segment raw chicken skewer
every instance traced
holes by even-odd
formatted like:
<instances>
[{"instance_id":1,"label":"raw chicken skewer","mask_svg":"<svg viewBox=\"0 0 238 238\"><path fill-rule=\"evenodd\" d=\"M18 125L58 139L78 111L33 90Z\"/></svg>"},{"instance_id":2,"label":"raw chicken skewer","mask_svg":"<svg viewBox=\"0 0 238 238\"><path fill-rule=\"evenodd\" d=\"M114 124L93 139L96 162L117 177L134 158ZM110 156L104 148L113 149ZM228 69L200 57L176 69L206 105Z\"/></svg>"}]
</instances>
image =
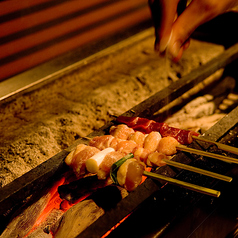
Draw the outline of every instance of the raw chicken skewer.
<instances>
[{"instance_id":1,"label":"raw chicken skewer","mask_svg":"<svg viewBox=\"0 0 238 238\"><path fill-rule=\"evenodd\" d=\"M174 138L169 136L161 138L158 141L158 135L156 135L156 132L152 132L148 134L144 140L144 147L147 146L147 148L153 151L156 148L160 152L168 156L173 155L179 150L210 157L221 160L227 162L229 162L238 163L238 159L228 157L221 155L211 153L199 150L196 150L179 144L177 140ZM219 177L219 179L230 182L233 179L230 177L224 176L204 170L199 169L195 167L189 166L176 162L173 161L169 162L170 160L164 158L160 160L165 162L169 164L173 163L173 166L180 168L183 166L183 170L184 169L202 174L212 177L217 178ZM130 138L133 133L131 128L128 129L127 125L117 125L119 126L114 126L113 130L110 130L112 134L113 134L120 137L123 133L121 132L124 131L124 138L127 138L126 134L132 133L127 137ZM148 156L148 158L152 157L153 153ZM135 133L133 134L137 133L139 132L133 132ZM155 147L153 146L156 145Z\"/></svg>"},{"instance_id":2,"label":"raw chicken skewer","mask_svg":"<svg viewBox=\"0 0 238 238\"><path fill-rule=\"evenodd\" d=\"M136 117L132 117L120 116L116 119L118 123L123 123L127 125L136 131L141 131L146 133L150 133L152 131L156 131L160 132L163 137L165 136L169 136L173 137L178 140L180 144L189 144L194 140L198 140L213 144L215 144L219 149L236 154L238 154L238 148L230 146L217 142L212 141L204 138L197 133L193 131L185 130L172 127L171 127L165 123L161 123L151 120L144 118Z\"/></svg>"},{"instance_id":3,"label":"raw chicken skewer","mask_svg":"<svg viewBox=\"0 0 238 238\"><path fill-rule=\"evenodd\" d=\"M109 169L113 166L113 162L120 160L127 152L119 151L115 151L115 147L121 149L121 147L117 147L117 144L121 144L125 145L126 140L116 138L111 135L105 135L93 138L90 142L97 147L88 146L84 145L78 145L74 152L66 158L66 163L73 168L77 176L77 171L82 171L82 167L88 170L88 172L97 173L99 179L106 179L109 174ZM134 158L123 163L119 169L120 173L118 174L120 183L118 185L125 187L129 191L133 191L140 183L142 179L142 175L150 176L151 177L154 175L157 180L158 175L154 173L147 174L144 168L146 165L139 160ZM161 164L168 164L176 167L185 169L218 179L229 182L233 179L232 178L222 175L211 172L194 167L186 165L173 161L167 160L165 155L165 157L161 157ZM158 136L156 134L152 133L146 136L148 142L143 144L148 147L146 148L155 150L154 145L150 146L150 139L153 143L154 136ZM200 188L193 188L193 190L197 190L202 189L201 193L211 193L211 196L218 196L219 192L215 191L212 191ZM162 146L162 149L158 146L164 152L168 154L174 153L174 149L168 148L166 146ZM160 140L163 141L170 141L173 145L177 145L177 141L173 138L166 137ZM189 188L193 186L192 184L188 184L181 181L182 182L181 186ZM154 152L147 156L153 155L154 157L158 155L160 156L159 152ZM120 128L119 132L120 136L124 136ZM80 169L74 167L75 164L81 166ZM177 184L180 184L179 180L174 180L173 179L173 183L176 181ZM85 167L78 161L84 161ZM107 169L101 167L104 162L106 164L104 165ZM80 158L83 154L87 159ZM163 180L167 181L167 177L164 177ZM113 143L114 148L109 147ZM117 154L116 158L113 156L116 152ZM109 160L109 165L108 163L103 160ZM86 154L90 153L90 157ZM151 163L155 160L151 159ZM137 143L132 143L133 146ZM132 139L132 136L128 137ZM132 147L133 149L137 147Z\"/></svg>"},{"instance_id":4,"label":"raw chicken skewer","mask_svg":"<svg viewBox=\"0 0 238 238\"><path fill-rule=\"evenodd\" d=\"M234 163L238 164L238 159L233 158L208 152L194 149L184 146L182 145L186 144L190 144L194 139L203 141L217 145L217 147L226 151L231 152L235 154L238 154L238 148L233 147L221 144L222 143L214 142L210 141L198 136L199 134L195 132L176 128L168 126L166 123L159 123L145 118L135 117L129 117L121 116L117 118L117 121L121 123L125 123L127 125L132 129L144 132L149 133L152 131L156 131L160 132L163 137L169 136L174 138L181 144L177 146L177 149L183 151L200 155L217 159L230 163Z\"/></svg>"},{"instance_id":5,"label":"raw chicken skewer","mask_svg":"<svg viewBox=\"0 0 238 238\"><path fill-rule=\"evenodd\" d=\"M79 177L88 172L91 173L96 173L99 179L107 179L110 173L111 178L116 178L113 182L125 188L129 191L132 191L141 183L143 175L173 183L209 195L218 197L221 192L214 190L191 184L154 173L145 171L145 163L149 166L162 166L166 164L198 173L218 179L229 182L233 179L227 176L222 175L194 167L169 160L168 158L179 150L192 151L192 153L196 153L198 151L182 145L173 137L167 136L162 138L159 132L155 132L153 131L148 134L146 134L136 131L124 124L110 127L110 135L98 136L91 139L88 146L84 145L78 145L76 149L68 155L65 161L74 171L77 177ZM111 169L114 168L118 161L121 163L117 168L117 174L112 177ZM218 155L219 160L220 158L227 162L227 157ZM128 159L128 155L134 157ZM120 161L126 158L122 164ZM208 155L205 151L203 155Z\"/></svg>"},{"instance_id":6,"label":"raw chicken skewer","mask_svg":"<svg viewBox=\"0 0 238 238\"><path fill-rule=\"evenodd\" d=\"M148 161L157 165L164 165L166 164L171 165L175 167L198 173L224 181L231 182L233 178L226 176L222 175L205 170L190 166L177 162L169 160L167 156L175 154L178 146L179 147L178 143L174 138L170 137L166 137L161 139L160 140L157 147L160 152L162 152L162 154L158 152L151 152L148 156L148 157L146 162L148 166ZM116 142L115 143L116 138L114 138L111 134L110 136L106 136L96 137L92 139L90 144L95 146L98 148L103 148L111 145L115 146ZM150 137L150 135L156 135L154 134L149 134L146 138L145 145L149 145L153 144L154 138L155 137ZM135 158L138 150L145 149L140 147L139 149L134 150L134 146L130 151L126 151L129 153L134 153ZM149 149L156 150L153 145L152 145ZM122 127L120 127L120 135L122 135ZM123 142L119 139L119 145ZM111 143L107 142L111 139ZM125 126L124 129L126 129Z\"/></svg>"}]
</instances>

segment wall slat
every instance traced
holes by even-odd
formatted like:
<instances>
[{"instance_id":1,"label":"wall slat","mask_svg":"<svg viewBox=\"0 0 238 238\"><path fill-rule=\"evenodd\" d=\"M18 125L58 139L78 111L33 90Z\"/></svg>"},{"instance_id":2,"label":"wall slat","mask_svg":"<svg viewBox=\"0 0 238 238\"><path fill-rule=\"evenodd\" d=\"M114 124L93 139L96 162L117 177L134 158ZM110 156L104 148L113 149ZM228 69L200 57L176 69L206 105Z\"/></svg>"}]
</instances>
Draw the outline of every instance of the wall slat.
<instances>
[{"instance_id":1,"label":"wall slat","mask_svg":"<svg viewBox=\"0 0 238 238\"><path fill-rule=\"evenodd\" d=\"M69 51L98 40L102 39L119 31L126 30L133 26L150 19L150 13L147 4L147 0L130 0L126 1L116 0L111 1L105 0L89 0L91 1L79 0L66 1L34 0L23 1L15 0L0 2L0 80L5 79L50 60Z\"/></svg>"}]
</instances>

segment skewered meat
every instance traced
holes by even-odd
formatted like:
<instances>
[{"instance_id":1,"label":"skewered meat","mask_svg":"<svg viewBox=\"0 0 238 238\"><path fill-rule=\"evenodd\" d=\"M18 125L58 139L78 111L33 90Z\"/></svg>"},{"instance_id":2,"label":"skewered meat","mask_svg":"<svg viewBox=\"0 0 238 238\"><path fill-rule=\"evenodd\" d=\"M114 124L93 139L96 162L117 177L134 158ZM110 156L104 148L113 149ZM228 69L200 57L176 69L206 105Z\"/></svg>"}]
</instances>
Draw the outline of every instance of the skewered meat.
<instances>
[{"instance_id":1,"label":"skewered meat","mask_svg":"<svg viewBox=\"0 0 238 238\"><path fill-rule=\"evenodd\" d=\"M134 133L130 134L130 137L129 135L128 140L131 140L136 142L137 144L138 145L142 147L144 145L145 135L145 134L139 131L135 131Z\"/></svg>"},{"instance_id":2,"label":"skewered meat","mask_svg":"<svg viewBox=\"0 0 238 238\"><path fill-rule=\"evenodd\" d=\"M123 152L124 154L133 153L135 158L140 160L145 163L149 166L158 166L159 162L154 163L156 162L147 161L148 155L156 151L158 147L161 136L159 132L151 132L148 134L144 134L140 132L139 135L140 139L139 140L140 144L138 145L135 141L137 140L130 140L136 132L128 136L128 140L124 140L116 138L112 139L112 135L108 137L104 136L99 136L94 138L90 141L90 145L99 146L98 148L106 148L107 146L112 147L117 151ZM117 130L118 134L124 134L119 131L123 130L121 131L127 130L128 126L126 125L125 124L122 128L119 124L118 126L114 126L114 130ZM134 138L138 137L139 136L135 136ZM144 141L143 143L142 145L142 141Z\"/></svg>"},{"instance_id":3,"label":"skewered meat","mask_svg":"<svg viewBox=\"0 0 238 238\"><path fill-rule=\"evenodd\" d=\"M127 154L129 153L133 153L138 146L137 143L131 140L123 140L119 142L116 147L116 150Z\"/></svg>"},{"instance_id":4,"label":"skewered meat","mask_svg":"<svg viewBox=\"0 0 238 238\"><path fill-rule=\"evenodd\" d=\"M125 152L129 153L133 153L133 150L137 147L142 147L147 150L151 152L153 152L157 149L160 139L162 138L159 132L155 131L153 131L148 134L144 134L141 132L137 131L137 132L130 131L130 129L127 125L121 124L120 124L116 126L112 126L113 130L110 129L110 133L113 133L113 136L120 139L124 137L124 138L128 138L120 141L115 148L117 149L115 150L121 150L121 147L125 148ZM120 136L123 135L128 135L129 133L129 136ZM129 147L127 151L126 147Z\"/></svg>"},{"instance_id":5,"label":"skewered meat","mask_svg":"<svg viewBox=\"0 0 238 238\"><path fill-rule=\"evenodd\" d=\"M142 162L147 163L147 159L149 154L152 153L147 149L142 148L144 147L140 147L136 149L134 153L134 157L137 159L141 160Z\"/></svg>"},{"instance_id":6,"label":"skewered meat","mask_svg":"<svg viewBox=\"0 0 238 238\"><path fill-rule=\"evenodd\" d=\"M156 151L154 152L149 154L147 158L146 162L148 166L153 167L155 166L158 167L166 165L166 163L162 161L164 160L162 159L167 159L167 156L164 154L160 152Z\"/></svg>"},{"instance_id":7,"label":"skewered meat","mask_svg":"<svg viewBox=\"0 0 238 238\"><path fill-rule=\"evenodd\" d=\"M116 151L112 148L107 148L101 151L94 147L90 146L86 146L79 145L76 149L67 156L66 160L68 165L71 167L78 178L86 172L85 167L89 173L97 173L98 179L107 179L109 175L112 165L117 161L124 157L127 153L119 151ZM133 190L140 184L145 165L135 159L131 160L128 160L129 162L126 161L118 170L119 185L123 186L129 191ZM137 146L134 141L122 141L124 142L128 142L134 146ZM76 153L75 157L72 155ZM123 148L123 146L120 147Z\"/></svg>"},{"instance_id":8,"label":"skewered meat","mask_svg":"<svg viewBox=\"0 0 238 238\"><path fill-rule=\"evenodd\" d=\"M125 125L126 124L120 124L122 125L113 126L111 127L109 132L110 134L111 135L115 137L123 140L127 140L130 135L136 132L131 128Z\"/></svg>"},{"instance_id":9,"label":"skewered meat","mask_svg":"<svg viewBox=\"0 0 238 238\"><path fill-rule=\"evenodd\" d=\"M99 152L101 151L95 147L90 146L86 146L86 148L81 151L74 156L69 166L72 168L76 176L79 177L84 174L86 173L86 166L85 162L94 155Z\"/></svg>"},{"instance_id":10,"label":"skewered meat","mask_svg":"<svg viewBox=\"0 0 238 238\"><path fill-rule=\"evenodd\" d=\"M97 148L100 150L102 150L106 148L110 147L111 141L115 138L111 135L105 135L101 136L97 136L90 140L89 145Z\"/></svg>"},{"instance_id":11,"label":"skewered meat","mask_svg":"<svg viewBox=\"0 0 238 238\"><path fill-rule=\"evenodd\" d=\"M114 148L116 151L117 149L117 147L118 143L122 141L122 140L111 135L103 135L101 136L97 136L91 139L89 143L89 145L97 148L100 150L102 150L109 147Z\"/></svg>"},{"instance_id":12,"label":"skewered meat","mask_svg":"<svg viewBox=\"0 0 238 238\"><path fill-rule=\"evenodd\" d=\"M142 180L142 176L145 169L144 165L137 160L135 159L129 159L121 165L117 172L117 180L120 186L124 187L128 191L132 191L140 184Z\"/></svg>"},{"instance_id":13,"label":"skewered meat","mask_svg":"<svg viewBox=\"0 0 238 238\"><path fill-rule=\"evenodd\" d=\"M95 173L97 174L98 179L107 179L110 173L110 169L115 162L119 160L123 157L130 151L135 150L135 159L129 159L118 168L117 174L118 184L123 187L129 191L133 191L141 182L143 173L145 169L145 164L141 162L141 158L139 158L144 156L144 160L151 166L160 166L165 164L161 160L167 156L158 152L152 152L149 150L142 147L138 147L135 141L125 140L121 140L118 144L118 151L116 151L112 148L107 148L101 151L96 148L91 146L81 145L75 149L74 154L76 154L71 161L70 165L73 169L75 174L79 177L85 173L85 167L88 172ZM103 141L109 146L108 141L102 136ZM97 142L100 142L99 137L97 137ZM102 143L98 143L103 147L104 147Z\"/></svg>"},{"instance_id":14,"label":"skewered meat","mask_svg":"<svg viewBox=\"0 0 238 238\"><path fill-rule=\"evenodd\" d=\"M174 137L181 144L189 144L193 141L192 136L193 135L198 136L199 134L195 132L187 130L184 130L168 126L166 123L162 123L156 122L155 121L144 118L136 117L130 117L120 116L117 118L117 122L126 124L127 125L132 128L136 131L140 131L145 133L149 133L153 131L159 131L162 137L169 136Z\"/></svg>"},{"instance_id":15,"label":"skewered meat","mask_svg":"<svg viewBox=\"0 0 238 238\"><path fill-rule=\"evenodd\" d=\"M184 130L172 127L168 127L167 130L165 130L161 132L163 137L165 137L169 136L174 138L181 144L188 144L192 143L193 140L192 135L194 135L198 136L198 133L192 131Z\"/></svg>"},{"instance_id":16,"label":"skewered meat","mask_svg":"<svg viewBox=\"0 0 238 238\"><path fill-rule=\"evenodd\" d=\"M175 138L169 136L167 137L163 137L160 141L158 145L157 149L159 152L164 154L168 156L174 155L177 151L176 147L177 147L179 143L178 142Z\"/></svg>"},{"instance_id":17,"label":"skewered meat","mask_svg":"<svg viewBox=\"0 0 238 238\"><path fill-rule=\"evenodd\" d=\"M69 155L66 157L65 162L69 167L70 165L71 164L74 157L75 156L81 151L86 148L86 145L84 144L79 144L76 148L75 150L71 151Z\"/></svg>"},{"instance_id":18,"label":"skewered meat","mask_svg":"<svg viewBox=\"0 0 238 238\"><path fill-rule=\"evenodd\" d=\"M172 137L167 137L161 138L160 132L153 131L148 134L146 134L132 130L126 125L113 126L113 128L109 131L114 135L108 135L98 136L91 139L88 146L84 145L78 145L73 154L72 151L66 159L67 164L71 166L78 177L85 173L85 167L88 172L97 174L98 179L106 179L110 172L112 165L126 155L132 153L134 154L135 159L129 159L119 167L118 172L117 170L118 183L129 191L133 190L140 184L145 167L145 163L149 166L162 166L166 164L162 160L172 154L176 153L176 146L178 145L178 141Z\"/></svg>"},{"instance_id":19,"label":"skewered meat","mask_svg":"<svg viewBox=\"0 0 238 238\"><path fill-rule=\"evenodd\" d=\"M159 142L161 139L162 138L159 132L158 132L152 131L154 132L150 132L145 138L143 146L144 148L149 150L151 152L157 151L156 150L158 146Z\"/></svg>"},{"instance_id":20,"label":"skewered meat","mask_svg":"<svg viewBox=\"0 0 238 238\"><path fill-rule=\"evenodd\" d=\"M88 146L84 144L79 144L76 148L75 150L71 151L69 155L66 157L65 162L67 165L71 167L77 176L78 177L86 173L85 168L86 168L88 172L93 173L97 173L98 179L106 179L110 173L110 169L113 163L125 156L127 153L116 151L113 148L109 147L101 151L97 148L96 147ZM102 145L103 149L104 148L104 144L100 142L99 138L97 138L97 142ZM104 136L103 135L102 140L108 145L106 140Z\"/></svg>"},{"instance_id":21,"label":"skewered meat","mask_svg":"<svg viewBox=\"0 0 238 238\"><path fill-rule=\"evenodd\" d=\"M125 156L127 154L118 151L114 151L109 153L108 153L105 157L101 164L100 163L99 169L97 173L98 179L106 179L109 175L111 167L114 163Z\"/></svg>"},{"instance_id":22,"label":"skewered meat","mask_svg":"<svg viewBox=\"0 0 238 238\"><path fill-rule=\"evenodd\" d=\"M95 147L90 146L80 145L74 150L76 151L70 153L66 159L66 163L73 168L75 173L79 178L85 171L85 166L89 172L97 174L98 179L107 179L109 173L111 181L114 183L124 187L129 191L132 191L141 183L143 174L147 176L151 176L153 175L145 171L145 161L149 167L156 166L162 166L166 164L174 165L175 163L170 162L166 159L177 152L177 148L180 149L184 147L179 146L179 139L188 142L188 133L193 133L193 132L181 130L173 127L163 126L161 124L156 127L159 128L159 132L151 131L148 135L131 130L129 130L127 125L123 125L113 126L113 130L110 130L115 136L119 136L120 138L115 137L112 135L99 136L94 138L90 141L90 145L98 146L102 151ZM143 121L147 132L152 128L155 128L156 122L145 119L135 118L127 123L130 125L139 122L141 127ZM129 159L133 156L135 155L135 159ZM113 143L114 148L110 147ZM162 139L160 133L164 136ZM122 158L126 153L127 155Z\"/></svg>"},{"instance_id":23,"label":"skewered meat","mask_svg":"<svg viewBox=\"0 0 238 238\"><path fill-rule=\"evenodd\" d=\"M117 119L116 118L117 122L126 124L128 126L136 131L140 131L147 134L153 131L157 131L161 133L160 130L164 131L167 130L168 125L166 123L162 123L156 122L155 121L144 118L136 117L130 117L120 116Z\"/></svg>"},{"instance_id":24,"label":"skewered meat","mask_svg":"<svg viewBox=\"0 0 238 238\"><path fill-rule=\"evenodd\" d=\"M89 145L97 148L100 150L102 150L109 147L113 148L117 151L128 154L128 153L132 153L138 146L136 142L132 140L123 140L115 137L111 135L106 135L108 136L102 135L104 136L99 136L95 137L90 140Z\"/></svg>"}]
</instances>

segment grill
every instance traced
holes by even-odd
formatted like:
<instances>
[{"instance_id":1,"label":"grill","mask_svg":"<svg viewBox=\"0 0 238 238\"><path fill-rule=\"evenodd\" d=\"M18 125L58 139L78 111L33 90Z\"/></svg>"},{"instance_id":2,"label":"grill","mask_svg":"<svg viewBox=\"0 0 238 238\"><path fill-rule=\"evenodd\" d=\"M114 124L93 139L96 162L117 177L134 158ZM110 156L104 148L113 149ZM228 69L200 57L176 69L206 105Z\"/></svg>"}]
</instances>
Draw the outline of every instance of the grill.
<instances>
[{"instance_id":1,"label":"grill","mask_svg":"<svg viewBox=\"0 0 238 238\"><path fill-rule=\"evenodd\" d=\"M219 190L222 195L217 199L161 181L156 181L148 178L134 191L124 198L118 198L118 190L111 186L100 189L88 197L104 211L94 210L99 217L85 227L82 232L78 232L74 237L102 237L113 227L121 223L117 228L113 229L107 237L173 237L175 234L180 237L186 237L192 234L204 234L216 236L219 232L218 224L224 224L222 234L234 236L236 231L236 219L237 214L236 197L238 171L236 165L231 164L204 157L196 156L188 153L180 152L172 159L178 161L205 169L211 168L215 172L231 176L234 180L228 184L201 175L167 166L160 167L157 173ZM60 179L67 174L68 168L64 163L64 159L75 146L80 143L87 143L89 138L99 135L107 134L110 127L116 123L114 119L86 137L78 140L73 145L57 154L32 170L1 189L0 194L1 231L3 231L13 215L15 217L21 215L24 207L38 200ZM234 44L217 57L193 71L124 113L123 116L138 116L156 120L166 115L157 113L160 109L176 99L196 85L221 68L225 68L224 75L229 85L234 86L233 78L238 56L238 44ZM238 129L238 106L205 133L204 137L213 141L217 141L237 147ZM195 148L222 154L223 152L207 143L195 141L189 147ZM213 221L218 221L213 227L212 231L208 229ZM61 185L58 190L63 194L65 187ZM217 85L218 89L213 89L220 91L222 85ZM233 212L228 215L226 209ZM66 185L66 189L70 189L70 185ZM237 158L237 155L227 155ZM224 91L232 89L228 87ZM219 219L220 213L223 218ZM171 108L171 113L175 109Z\"/></svg>"}]
</instances>

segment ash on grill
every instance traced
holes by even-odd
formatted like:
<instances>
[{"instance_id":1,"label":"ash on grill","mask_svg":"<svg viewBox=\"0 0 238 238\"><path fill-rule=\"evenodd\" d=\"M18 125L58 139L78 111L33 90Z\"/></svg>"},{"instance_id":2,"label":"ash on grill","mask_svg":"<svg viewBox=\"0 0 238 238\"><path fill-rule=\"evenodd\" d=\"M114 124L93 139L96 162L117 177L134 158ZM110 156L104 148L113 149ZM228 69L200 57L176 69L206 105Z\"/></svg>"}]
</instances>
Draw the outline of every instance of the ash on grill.
<instances>
[{"instance_id":1,"label":"ash on grill","mask_svg":"<svg viewBox=\"0 0 238 238\"><path fill-rule=\"evenodd\" d=\"M127 196L127 192L123 189L112 186L108 186L99 192L96 192L92 189L93 194L86 200L82 199L83 194L71 194L68 190L64 191L64 187L61 186L59 190L61 194L61 199L57 192L53 193L51 189L38 200L32 195L29 199L26 209L22 208L13 215L14 218L2 235L2 237L7 237L6 234L19 234L21 231L21 236L36 237L40 235L44 237L74 237L95 221L116 204L108 202L116 202ZM169 104L167 109L156 112L152 117L156 118L158 117L165 118L170 125L186 129L191 129L203 132L205 131L218 121L237 104L237 94L229 94L235 87L234 79L227 77L220 81L223 71L208 78L205 85L199 84L191 91L177 99L171 105ZM61 140L53 135L56 132L58 137L64 135L65 131L61 134L55 131L48 128L41 124L45 128L39 131L39 135L47 135L43 138L47 138L46 143L48 148L37 148L49 157L50 153L47 151L51 145L56 152L67 147L68 143L72 143L82 133L73 134L72 138L68 140L63 139L60 143L50 142L53 140ZM156 82L149 83L140 75L140 83L136 90L141 90L145 89L144 95L140 97L136 93L136 101L134 97L130 98L128 93L123 96L127 99L117 113L118 115L130 108L137 103L155 92L152 89ZM46 220L41 218L43 222L33 232L28 235L34 223L39 221L39 215L46 208L49 201L57 203L55 208L50 210L53 215L54 219L44 211L48 216ZM68 118L71 124L77 116L83 119L90 116L86 113L83 117L79 111L74 118L67 117L62 119L62 115L54 117L53 122L47 117L44 118L47 125L56 124L62 126L68 123ZM19 155L23 157L29 148L27 145L31 144L31 138L26 138L23 147L25 151L20 150L16 148L13 141L11 148L8 152L13 152L13 157ZM111 110L110 115L103 115L100 123L94 122L90 127L100 127L102 123L112 118L117 109L110 100L111 106ZM169 114L187 101L191 102L177 112L172 117L168 117L167 112ZM98 95L108 97L104 86L101 93L97 90L95 100L98 99ZM121 89L123 93L127 92L128 85L123 81L120 87L124 84L124 88ZM213 85L214 81L217 86L212 90L206 90L207 85ZM100 111L101 107L97 109L94 99L92 105L94 111ZM62 198L70 201L76 204L70 208L73 204L67 203L62 203ZM166 169L166 173L173 175L173 170ZM23 117L19 116L20 119L27 119L27 111ZM82 191L80 185L76 184L77 191ZM39 144L46 144L40 137ZM111 93L112 83L107 91ZM154 67L153 63L149 70L145 70L146 73ZM8 161L12 162L12 158L9 154ZM107 196L109 200L105 200L105 194L111 194ZM226 103L228 107L224 108L222 103ZM62 215L62 210L69 210ZM196 98L199 90L201 96ZM86 125L87 134L90 130ZM22 144L21 140L14 143ZM134 102L128 105L128 100ZM16 177L21 175L19 171ZM12 136L10 132L8 139ZM168 82L166 78L165 86ZM116 88L114 93L118 93ZM191 101L191 97L196 99ZM72 110L67 112L72 114ZM193 123L188 123L190 119ZM59 143L63 148L59 148ZM12 171L16 169L14 165ZM71 190L75 191L74 186ZM57 207L60 203L61 207ZM220 46L217 50L220 51ZM72 220L76 221L73 224ZM143 86L141 88L141 81ZM3 184L8 183L4 181Z\"/></svg>"},{"instance_id":2,"label":"ash on grill","mask_svg":"<svg viewBox=\"0 0 238 238\"><path fill-rule=\"evenodd\" d=\"M129 46L122 50L112 51L110 55L98 60L92 64L87 65L72 73L38 90L22 96L7 105L1 105L0 110L0 118L1 126L0 135L1 139L0 144L0 152L2 158L0 162L0 187L2 187L48 159L62 150L73 144L75 139L86 136L94 130L99 128L109 121L113 119L113 116L118 116L163 88L167 87L172 81L170 76L177 80L199 66L204 64L224 51L224 46L194 40L181 61L177 64L172 63L168 68L169 73L165 68L165 60L157 55L153 50L154 34L154 29L149 29L149 36L131 45L129 38ZM212 77L210 81L219 79L220 73Z\"/></svg>"},{"instance_id":3,"label":"ash on grill","mask_svg":"<svg viewBox=\"0 0 238 238\"><path fill-rule=\"evenodd\" d=\"M119 201L128 195L126 190L112 186L105 186L105 181L98 181L96 176L90 177L73 182L68 185L63 185L59 186L60 198L57 193L52 195L58 198L55 200L51 201L52 197L51 191L49 192L37 201L28 207L10 223L4 232L1 237L17 237L17 235L24 237L32 238L41 235L41 237L66 237L75 237L112 207L114 207L117 203ZM222 103L216 104L216 94L218 89L221 94L220 87L219 87L209 92L213 94L206 94L193 100L172 116L167 119L170 124L179 125L180 127L183 121L191 120L196 122L196 120L205 122L205 128L196 126L192 128L188 127L190 129L206 130L225 115L218 107L224 107L223 104L229 97L229 107L237 105L238 95L230 93L223 101L224 96L218 101ZM49 202L55 203L55 207L51 208L45 219L40 218L41 224L39 220L40 215L44 210ZM221 84L225 85L230 90L231 82L229 78L223 80ZM30 231L36 221L39 225L31 232ZM85 200L84 199L85 195L89 193L94 193ZM71 205L67 203L67 207L61 198L69 201ZM101 187L106 187L104 189L98 190ZM213 118L207 124L209 118ZM168 169L165 173L170 173ZM162 112L158 112L157 116ZM214 115L216 115L214 120Z\"/></svg>"}]
</instances>

